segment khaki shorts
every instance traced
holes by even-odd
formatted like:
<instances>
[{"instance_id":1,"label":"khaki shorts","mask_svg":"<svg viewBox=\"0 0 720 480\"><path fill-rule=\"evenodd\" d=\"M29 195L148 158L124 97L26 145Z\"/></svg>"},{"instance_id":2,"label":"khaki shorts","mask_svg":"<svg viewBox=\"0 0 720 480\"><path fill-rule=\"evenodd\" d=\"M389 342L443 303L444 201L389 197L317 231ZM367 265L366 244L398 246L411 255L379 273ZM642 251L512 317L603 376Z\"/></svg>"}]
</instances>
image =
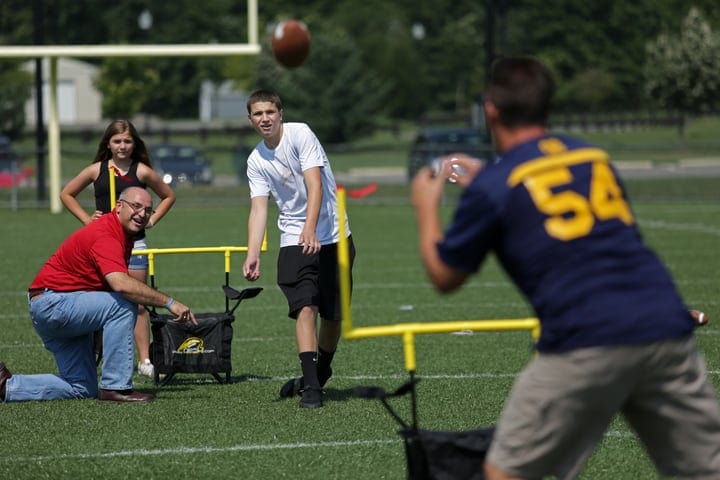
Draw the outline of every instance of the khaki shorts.
<instances>
[{"instance_id":1,"label":"khaki shorts","mask_svg":"<svg viewBox=\"0 0 720 480\"><path fill-rule=\"evenodd\" d=\"M643 345L586 348L559 354L542 354L533 359L517 380L505 406L486 460L507 474L525 478L541 478L545 475L554 475L560 478L573 478L578 475L617 413L621 413L640 438L659 472L663 475L696 478L720 478L720 407L715 391L707 379L705 363L697 349L693 336Z\"/></svg>"}]
</instances>

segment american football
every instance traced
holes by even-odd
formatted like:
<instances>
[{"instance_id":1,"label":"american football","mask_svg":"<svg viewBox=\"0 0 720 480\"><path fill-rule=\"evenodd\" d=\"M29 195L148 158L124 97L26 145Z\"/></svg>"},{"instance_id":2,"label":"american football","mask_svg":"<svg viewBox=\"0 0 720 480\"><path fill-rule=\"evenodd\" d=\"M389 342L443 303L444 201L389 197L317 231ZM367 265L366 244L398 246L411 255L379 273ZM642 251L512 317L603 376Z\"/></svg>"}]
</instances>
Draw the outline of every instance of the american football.
<instances>
[{"instance_id":1,"label":"american football","mask_svg":"<svg viewBox=\"0 0 720 480\"><path fill-rule=\"evenodd\" d=\"M690 312L696 323L696 325L700 326L705 325L709 322L709 319L707 315L703 312L696 310L691 309Z\"/></svg>"},{"instance_id":2,"label":"american football","mask_svg":"<svg viewBox=\"0 0 720 480\"><path fill-rule=\"evenodd\" d=\"M310 33L307 26L304 22L297 20L292 19L279 22L274 29L271 41L271 48L275 57L278 62L287 68L296 68L303 64L310 52Z\"/></svg>"}]
</instances>

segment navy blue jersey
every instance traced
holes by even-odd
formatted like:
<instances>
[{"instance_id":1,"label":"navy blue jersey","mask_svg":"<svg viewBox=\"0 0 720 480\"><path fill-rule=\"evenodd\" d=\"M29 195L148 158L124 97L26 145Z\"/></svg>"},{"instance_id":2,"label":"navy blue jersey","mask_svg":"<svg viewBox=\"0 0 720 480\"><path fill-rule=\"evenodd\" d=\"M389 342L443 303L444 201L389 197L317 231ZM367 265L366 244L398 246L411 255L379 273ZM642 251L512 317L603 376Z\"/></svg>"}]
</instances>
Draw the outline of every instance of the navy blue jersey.
<instances>
[{"instance_id":1,"label":"navy blue jersey","mask_svg":"<svg viewBox=\"0 0 720 480\"><path fill-rule=\"evenodd\" d=\"M481 171L462 194L455 216L438 248L441 259L450 267L469 273L477 272L488 252L494 251L508 274L528 299L541 323L541 337L537 346L540 351L561 351L591 346L646 343L690 334L694 327L693 320L679 295L671 277L657 256L643 242L623 187L605 151L575 139L558 136L547 136L517 146Z\"/></svg>"}]
</instances>

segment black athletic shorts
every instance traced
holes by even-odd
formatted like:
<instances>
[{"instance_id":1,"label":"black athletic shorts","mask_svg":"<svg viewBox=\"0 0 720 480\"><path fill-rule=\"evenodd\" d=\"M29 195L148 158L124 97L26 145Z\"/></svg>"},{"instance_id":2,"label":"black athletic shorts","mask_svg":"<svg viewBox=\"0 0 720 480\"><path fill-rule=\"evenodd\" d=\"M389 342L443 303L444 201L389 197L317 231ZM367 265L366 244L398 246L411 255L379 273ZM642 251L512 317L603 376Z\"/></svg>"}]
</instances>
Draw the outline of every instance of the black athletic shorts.
<instances>
[{"instance_id":1,"label":"black athletic shorts","mask_svg":"<svg viewBox=\"0 0 720 480\"><path fill-rule=\"evenodd\" d=\"M289 313L290 318L296 319L300 308L307 306L317 306L321 318L328 320L341 321L340 292L337 255L337 244L322 245L319 253L312 255L302 255L302 246L289 246L280 248L277 269L277 283L288 301ZM352 289L352 268L355 256L355 248L351 235L348 239L349 247L351 282Z\"/></svg>"}]
</instances>

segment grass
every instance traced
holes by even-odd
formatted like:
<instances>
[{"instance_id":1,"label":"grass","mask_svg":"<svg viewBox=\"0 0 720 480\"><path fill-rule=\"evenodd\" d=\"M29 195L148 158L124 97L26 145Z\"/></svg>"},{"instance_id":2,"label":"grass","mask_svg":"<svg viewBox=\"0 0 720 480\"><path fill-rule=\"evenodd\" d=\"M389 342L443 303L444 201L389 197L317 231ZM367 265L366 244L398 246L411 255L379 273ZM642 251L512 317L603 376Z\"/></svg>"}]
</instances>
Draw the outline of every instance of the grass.
<instances>
[{"instance_id":1,"label":"grass","mask_svg":"<svg viewBox=\"0 0 720 480\"><path fill-rule=\"evenodd\" d=\"M178 375L172 384L156 389L146 377L135 377L136 388L156 391L158 400L150 405L104 405L93 400L0 404L0 477L21 479L168 478L359 478L404 479L405 457L397 426L378 402L353 398L352 387L372 384L394 389L406 379L400 338L341 341L324 408L310 412L299 408L297 399L278 401L277 391L286 379L299 373L292 323L286 316L285 301L275 285L277 234L271 220L270 251L263 256L262 294L237 308L233 342L233 384L213 384L209 375ZM402 322L525 317L531 314L527 305L493 259L458 293L443 297L432 290L419 263L407 186L380 186L376 194L348 205L358 255L354 273L353 314L357 326ZM628 180L627 184L644 237L666 262L689 306L697 306L710 315L711 324L696 332L715 387L720 391L720 347L718 326L717 243L720 232L720 209L717 179ZM507 332L458 337L445 334L417 336L418 414L423 429L467 429L495 423L514 378L531 356L529 333ZM55 372L54 360L42 346L29 321L24 291L45 259L79 223L68 213L50 215L45 208L24 208L18 211L0 209L5 254L0 258L0 357L14 373ZM245 187L223 188L181 188L175 208L149 236L150 247L241 245L246 241L247 193ZM200 312L222 311L223 260L219 254L163 256L156 261L156 285ZM583 479L656 478L653 468L636 438L621 420L616 420L583 474ZM241 288L249 285L240 276L242 255L232 257L231 285ZM410 415L407 398L392 401L406 419ZM451 214L452 199L449 195L444 215Z\"/></svg>"}]
</instances>

